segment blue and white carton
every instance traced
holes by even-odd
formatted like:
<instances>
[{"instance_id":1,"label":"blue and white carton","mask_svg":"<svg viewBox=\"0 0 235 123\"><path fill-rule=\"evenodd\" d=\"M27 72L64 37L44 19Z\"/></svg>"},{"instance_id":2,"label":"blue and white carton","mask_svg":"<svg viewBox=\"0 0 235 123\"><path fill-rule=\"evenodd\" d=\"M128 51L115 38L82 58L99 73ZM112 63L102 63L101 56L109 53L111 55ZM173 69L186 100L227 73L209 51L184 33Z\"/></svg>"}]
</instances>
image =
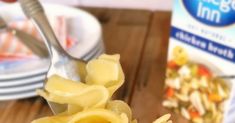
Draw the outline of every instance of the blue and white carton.
<instances>
[{"instance_id":1,"label":"blue and white carton","mask_svg":"<svg viewBox=\"0 0 235 123\"><path fill-rule=\"evenodd\" d=\"M171 28L167 68L165 84L165 98L162 105L173 110L181 115L193 123L235 123L235 91L234 87L235 79L232 75L235 75L235 0L175 0Z\"/></svg>"}]
</instances>

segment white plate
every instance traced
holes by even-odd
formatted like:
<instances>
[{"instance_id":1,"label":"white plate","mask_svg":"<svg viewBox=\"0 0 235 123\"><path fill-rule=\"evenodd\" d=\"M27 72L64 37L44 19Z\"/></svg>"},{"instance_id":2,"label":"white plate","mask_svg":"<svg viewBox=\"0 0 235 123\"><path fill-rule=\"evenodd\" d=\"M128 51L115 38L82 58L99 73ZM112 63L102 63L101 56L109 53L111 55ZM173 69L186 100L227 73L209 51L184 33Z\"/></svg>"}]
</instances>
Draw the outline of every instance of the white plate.
<instances>
[{"instance_id":1,"label":"white plate","mask_svg":"<svg viewBox=\"0 0 235 123\"><path fill-rule=\"evenodd\" d=\"M4 80L0 80L0 87L8 87L27 84L33 83L40 80L44 79L45 77L46 72L47 68L46 67L45 71L43 71L40 73L33 75L35 74L32 74L36 72L30 72L32 73L29 72L26 77L19 78L15 78ZM83 59L85 60L89 60L96 57L104 52L104 47L102 43L100 43L96 48L92 50L93 51L89 53L91 54L87 54ZM33 61L36 62L47 64L48 61L46 62ZM22 67L17 69L15 69L20 71L25 69L22 68ZM29 65L29 63L26 64L30 66L32 65ZM29 69L28 67L25 68Z\"/></svg>"},{"instance_id":2,"label":"white plate","mask_svg":"<svg viewBox=\"0 0 235 123\"><path fill-rule=\"evenodd\" d=\"M0 88L0 94L6 94L13 93L11 94L16 93L27 91L32 90L34 90L35 92L36 89L44 87L43 86L43 80L39 81L39 82L28 85L26 85L14 87L5 88L4 86L4 88Z\"/></svg>"},{"instance_id":3,"label":"white plate","mask_svg":"<svg viewBox=\"0 0 235 123\"><path fill-rule=\"evenodd\" d=\"M16 86L25 85L33 83L44 80L46 76L45 74L47 74L45 73L43 74L42 74L35 76L30 76L26 78L20 79L10 80L4 81L0 81L0 88L7 87L14 87Z\"/></svg>"},{"instance_id":4,"label":"white plate","mask_svg":"<svg viewBox=\"0 0 235 123\"><path fill-rule=\"evenodd\" d=\"M68 7L60 5L56 5L44 4L45 10L48 15L49 16L53 15L54 16L58 16L60 15L67 16L75 19L70 19L69 25L70 29L71 35L76 36L79 42L77 46L73 46L73 48L69 50L69 53L75 57L80 58L84 57L90 51L94 49L99 42L101 38L101 27L97 20L87 12L80 10L76 8ZM47 71L49 65L41 63L41 61L36 62L38 63L33 62L32 64L36 64L35 66L30 63L25 64L18 68L10 69L6 71L2 72L1 70L0 75L0 80L14 79L39 74ZM0 9L0 16L1 16L7 21L13 21L17 19L21 19L25 17L21 9L18 4L11 4L13 5L1 6ZM76 54L73 53L76 52Z\"/></svg>"},{"instance_id":5,"label":"white plate","mask_svg":"<svg viewBox=\"0 0 235 123\"><path fill-rule=\"evenodd\" d=\"M34 83L30 85L26 85L13 87L9 87L5 88L7 87L1 88L0 86L0 101L1 101L5 100L4 101L8 100L19 99L27 98L37 96L36 92L35 91L36 89L44 87L43 86L43 82L44 78L42 81L39 81ZM86 58L90 60L91 59L96 58L102 54L103 52L104 54L104 48L102 47L100 47L95 53L92 57ZM35 78L39 78L38 79L42 76L40 76L36 77L38 76L32 78L32 82L33 80L38 80ZM20 81L11 81L18 84L19 84L18 82ZM28 84L27 82L24 82L24 84ZM29 84L31 82L31 81L28 80ZM8 80L8 83L12 83L10 82ZM6 84L7 82L7 81L5 82ZM44 77L43 75L42 78ZM23 82L22 80L21 82Z\"/></svg>"},{"instance_id":6,"label":"white plate","mask_svg":"<svg viewBox=\"0 0 235 123\"><path fill-rule=\"evenodd\" d=\"M5 71L0 71L0 82L4 81L5 80L22 78L31 76L39 74L44 73L48 70L49 64L49 60L47 59L33 59L35 60L31 60L25 63L22 63L22 65L15 67L11 69L3 70Z\"/></svg>"},{"instance_id":7,"label":"white plate","mask_svg":"<svg viewBox=\"0 0 235 123\"><path fill-rule=\"evenodd\" d=\"M49 65L49 60L47 59L33 59L35 60L31 60L26 63L24 63L20 66L15 67L11 69L3 70L5 71L0 71L0 85L1 87L1 82L12 81L10 80L17 79L23 79L27 77L34 76L39 75L37 74L42 74L47 72ZM87 54L80 59L82 59L87 60L91 58L97 51L104 48L102 41L103 40L99 41L98 45L89 52L89 54ZM76 49L74 49L69 51L72 53L76 53L77 52Z\"/></svg>"},{"instance_id":8,"label":"white plate","mask_svg":"<svg viewBox=\"0 0 235 123\"><path fill-rule=\"evenodd\" d=\"M23 78L12 79L4 80L0 80L0 88L3 87L11 87L16 86L29 84L34 83L40 80L44 80L44 79L46 76L46 72L45 72L31 76L27 76ZM97 57L103 53L104 53L104 48L103 44L101 44L97 46L91 53L86 55L87 56L82 59L86 60L89 60Z\"/></svg>"},{"instance_id":9,"label":"white plate","mask_svg":"<svg viewBox=\"0 0 235 123\"><path fill-rule=\"evenodd\" d=\"M0 101L4 101L8 100L19 99L27 98L36 96L37 95L35 91L33 90L31 91L25 92L13 94L4 95L0 95Z\"/></svg>"},{"instance_id":10,"label":"white plate","mask_svg":"<svg viewBox=\"0 0 235 123\"><path fill-rule=\"evenodd\" d=\"M79 43L78 47L77 48L77 53L76 57L81 57L83 56L93 48L96 46L102 35L101 32L101 27L98 21L90 14L84 11L77 8L70 7L61 5L47 4L42 5L44 6L45 11L48 16L65 16L69 18L68 27L70 34L78 39ZM22 19L26 18L21 9L18 3L6 6L0 7L0 15L7 21L13 21L18 19Z\"/></svg>"}]
</instances>

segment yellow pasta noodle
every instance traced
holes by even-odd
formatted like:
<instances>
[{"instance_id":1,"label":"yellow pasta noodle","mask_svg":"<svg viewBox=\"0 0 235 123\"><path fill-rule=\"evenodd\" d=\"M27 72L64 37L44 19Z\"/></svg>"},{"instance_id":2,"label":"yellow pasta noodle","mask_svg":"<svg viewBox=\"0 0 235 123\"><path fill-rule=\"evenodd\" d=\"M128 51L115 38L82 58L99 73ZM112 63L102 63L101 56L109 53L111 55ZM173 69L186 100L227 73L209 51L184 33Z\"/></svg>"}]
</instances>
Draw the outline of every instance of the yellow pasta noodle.
<instances>
[{"instance_id":1,"label":"yellow pasta noodle","mask_svg":"<svg viewBox=\"0 0 235 123\"><path fill-rule=\"evenodd\" d=\"M34 121L31 123L137 123L137 120L132 118L132 112L129 106L124 102L120 100L111 100L113 93L123 84L124 80L124 75L119 61L120 57L119 55L102 55L97 59L93 60L89 62L86 67L87 71L86 82L77 82L63 78L59 76L55 75L49 78L45 86L45 90L37 90L37 93L48 101L69 105L66 111L58 115L49 117L42 118ZM154 123L170 123L168 120L170 115L168 115L155 121Z\"/></svg>"},{"instance_id":2,"label":"yellow pasta noodle","mask_svg":"<svg viewBox=\"0 0 235 123\"><path fill-rule=\"evenodd\" d=\"M124 83L124 74L122 70L121 66L119 62L120 56L118 55L101 55L98 59L88 62L87 67L87 74L86 83L92 85L102 85L106 87L109 91L110 92L110 96L112 96L115 91Z\"/></svg>"}]
</instances>

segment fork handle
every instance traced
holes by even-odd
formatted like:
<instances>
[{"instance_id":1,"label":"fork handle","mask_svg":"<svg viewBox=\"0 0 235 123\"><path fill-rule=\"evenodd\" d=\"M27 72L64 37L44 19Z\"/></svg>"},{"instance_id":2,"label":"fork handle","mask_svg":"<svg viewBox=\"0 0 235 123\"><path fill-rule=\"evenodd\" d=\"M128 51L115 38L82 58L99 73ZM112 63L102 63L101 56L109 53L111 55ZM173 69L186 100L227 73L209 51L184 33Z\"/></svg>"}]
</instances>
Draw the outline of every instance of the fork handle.
<instances>
[{"instance_id":1,"label":"fork handle","mask_svg":"<svg viewBox=\"0 0 235 123\"><path fill-rule=\"evenodd\" d=\"M28 18L32 19L37 28L42 36L45 42L51 56L51 58L55 58L57 56L59 57L60 55L65 53L64 49L62 47L59 43L58 39L56 38L55 34L52 29L46 16L44 10L42 6L38 0L19 0L21 7Z\"/></svg>"}]
</instances>

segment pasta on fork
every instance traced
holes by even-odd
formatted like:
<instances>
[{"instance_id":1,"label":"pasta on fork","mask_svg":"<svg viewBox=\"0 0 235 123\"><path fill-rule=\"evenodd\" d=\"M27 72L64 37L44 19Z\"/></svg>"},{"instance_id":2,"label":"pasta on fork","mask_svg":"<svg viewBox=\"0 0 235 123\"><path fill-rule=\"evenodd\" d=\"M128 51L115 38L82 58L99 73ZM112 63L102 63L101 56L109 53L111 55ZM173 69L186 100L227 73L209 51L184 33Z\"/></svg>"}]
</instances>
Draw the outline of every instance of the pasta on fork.
<instances>
[{"instance_id":1,"label":"pasta on fork","mask_svg":"<svg viewBox=\"0 0 235 123\"><path fill-rule=\"evenodd\" d=\"M49 101L54 102L61 104L66 104L68 108L66 111L58 115L43 118L35 120L31 123L137 123L137 120L132 117L132 112L129 106L124 101L118 100L112 100L111 98L114 93L124 82L124 74L119 61L120 57L119 55L101 55L98 59L92 60L86 65L87 73L86 82L77 82L63 78L59 76L55 75L49 78L45 86L45 90L37 90L37 93L44 98ZM171 115L167 114L153 122L156 123L171 123L171 121L168 121Z\"/></svg>"}]
</instances>

